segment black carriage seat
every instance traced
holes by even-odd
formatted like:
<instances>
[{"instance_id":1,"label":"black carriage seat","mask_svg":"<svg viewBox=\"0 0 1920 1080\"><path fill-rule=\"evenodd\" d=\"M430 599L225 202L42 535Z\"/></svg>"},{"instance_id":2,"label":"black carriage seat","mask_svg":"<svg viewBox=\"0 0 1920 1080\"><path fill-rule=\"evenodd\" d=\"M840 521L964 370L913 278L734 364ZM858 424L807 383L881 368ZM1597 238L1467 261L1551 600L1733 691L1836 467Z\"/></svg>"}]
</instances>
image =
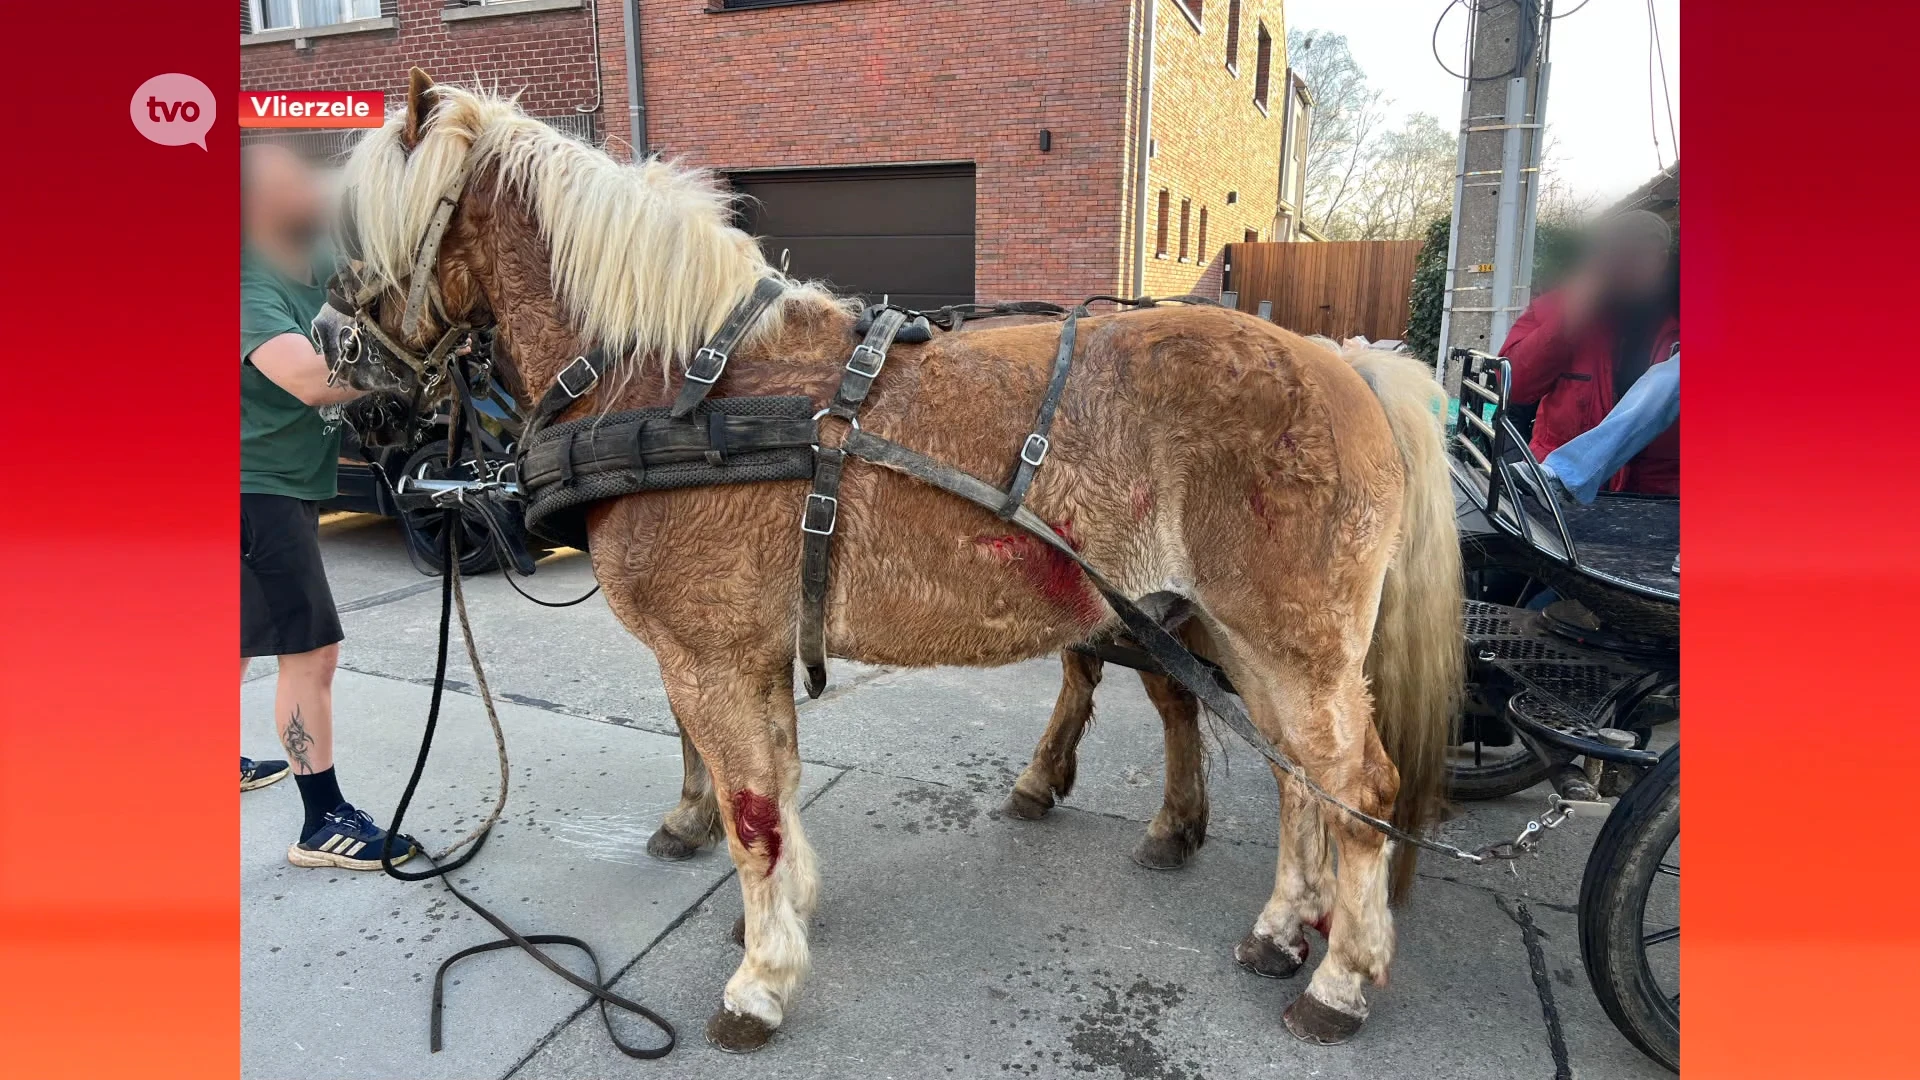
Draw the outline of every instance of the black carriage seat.
<instances>
[{"instance_id":1,"label":"black carriage seat","mask_svg":"<svg viewBox=\"0 0 1920 1080\"><path fill-rule=\"evenodd\" d=\"M1464 531L1497 533L1596 585L1636 593L1643 602L1678 604L1679 499L1672 497L1607 492L1588 507L1557 498L1508 413L1511 367L1505 358L1460 348L1452 354L1462 373L1459 424L1450 446L1456 489L1456 504Z\"/></svg>"}]
</instances>

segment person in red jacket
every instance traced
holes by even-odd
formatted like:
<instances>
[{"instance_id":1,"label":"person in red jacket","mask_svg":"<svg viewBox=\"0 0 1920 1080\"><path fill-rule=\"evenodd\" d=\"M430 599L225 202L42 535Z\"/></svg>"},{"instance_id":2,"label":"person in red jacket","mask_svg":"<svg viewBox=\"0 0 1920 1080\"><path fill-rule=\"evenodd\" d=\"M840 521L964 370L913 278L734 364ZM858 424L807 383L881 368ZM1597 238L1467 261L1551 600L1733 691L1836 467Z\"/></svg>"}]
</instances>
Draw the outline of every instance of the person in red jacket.
<instances>
[{"instance_id":1,"label":"person in red jacket","mask_svg":"<svg viewBox=\"0 0 1920 1080\"><path fill-rule=\"evenodd\" d=\"M1603 219L1584 258L1562 286L1537 298L1514 324L1501 349L1512 368L1511 402L1520 405L1539 403L1530 443L1534 456L1543 460L1556 448L1598 425L1625 393L1652 365L1666 362L1676 351L1679 338L1678 288L1671 229L1658 215L1645 211L1632 211ZM1677 420L1603 485L1604 490L1678 495L1679 491L1679 428Z\"/></svg>"}]
</instances>

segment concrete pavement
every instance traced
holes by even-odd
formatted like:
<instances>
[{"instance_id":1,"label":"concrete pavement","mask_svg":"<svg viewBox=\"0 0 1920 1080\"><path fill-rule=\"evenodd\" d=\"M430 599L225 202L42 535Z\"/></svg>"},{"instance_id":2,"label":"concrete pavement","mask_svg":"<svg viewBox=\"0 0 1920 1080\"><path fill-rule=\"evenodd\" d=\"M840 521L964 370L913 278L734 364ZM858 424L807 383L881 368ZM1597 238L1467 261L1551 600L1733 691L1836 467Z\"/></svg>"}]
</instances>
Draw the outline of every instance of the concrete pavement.
<instances>
[{"instance_id":1,"label":"concrete pavement","mask_svg":"<svg viewBox=\"0 0 1920 1080\"><path fill-rule=\"evenodd\" d=\"M248 1077L1080 1077L1167 1080L1241 1076L1554 1078L1549 1016L1565 1045L1565 1070L1589 1079L1667 1076L1615 1032L1587 989L1571 914L1594 822L1569 822L1518 875L1429 859L1412 903L1397 915L1400 943L1390 988L1375 991L1369 1025L1347 1046L1310 1048L1285 1033L1278 1014L1306 980L1264 981L1235 968L1230 953L1271 890L1277 801L1265 764L1225 732L1213 744L1209 844L1180 872L1139 869L1126 855L1160 801L1160 723L1129 672L1109 668L1071 798L1040 823L1003 819L997 809L1043 728L1057 687L1058 663L1046 659L995 671L897 671L836 662L828 695L800 706L808 832L820 855L824 898L812 932L814 971L779 1035L759 1054L733 1058L709 1048L700 1032L740 954L727 935L741 902L724 849L671 865L646 857L644 843L679 790L679 747L654 662L596 600L559 612L530 605L494 576L468 582L469 604L514 759L506 818L462 885L526 932L572 933L592 941L619 988L679 1025L682 1047L663 1062L630 1061L611 1046L584 996L513 951L463 961L449 981L445 1052L427 1053L428 988L441 959L494 934L436 884L289 867L283 856L300 819L292 783L242 795L243 1071ZM348 634L336 696L340 780L349 797L384 821L415 754L432 668L438 587L411 570L393 523L352 517L327 521L322 542ZM405 828L437 848L485 813L498 778L492 744L464 662L456 662L435 756ZM1471 807L1446 830L1462 840L1512 833L1542 806L1545 790ZM242 688L241 750L273 757L270 664ZM542 597L576 596L591 584L583 557L562 552L523 585ZM1523 902L1544 961L1536 979L1519 917ZM628 1039L647 1041L640 1024L615 1018Z\"/></svg>"}]
</instances>

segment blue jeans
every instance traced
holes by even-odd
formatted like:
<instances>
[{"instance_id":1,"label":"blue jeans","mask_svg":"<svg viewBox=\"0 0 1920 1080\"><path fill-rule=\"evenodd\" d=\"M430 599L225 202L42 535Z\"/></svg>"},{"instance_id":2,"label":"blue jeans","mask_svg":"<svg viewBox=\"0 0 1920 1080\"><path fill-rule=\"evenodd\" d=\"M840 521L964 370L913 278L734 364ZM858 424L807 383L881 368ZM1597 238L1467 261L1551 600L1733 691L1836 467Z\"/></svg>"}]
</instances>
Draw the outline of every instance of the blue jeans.
<instances>
[{"instance_id":1,"label":"blue jeans","mask_svg":"<svg viewBox=\"0 0 1920 1080\"><path fill-rule=\"evenodd\" d=\"M1593 502L1601 486L1653 440L1677 420L1679 413L1679 356L1677 352L1669 360L1650 366L1599 424L1553 451L1541 464L1544 471L1561 485L1565 492L1584 506Z\"/></svg>"}]
</instances>

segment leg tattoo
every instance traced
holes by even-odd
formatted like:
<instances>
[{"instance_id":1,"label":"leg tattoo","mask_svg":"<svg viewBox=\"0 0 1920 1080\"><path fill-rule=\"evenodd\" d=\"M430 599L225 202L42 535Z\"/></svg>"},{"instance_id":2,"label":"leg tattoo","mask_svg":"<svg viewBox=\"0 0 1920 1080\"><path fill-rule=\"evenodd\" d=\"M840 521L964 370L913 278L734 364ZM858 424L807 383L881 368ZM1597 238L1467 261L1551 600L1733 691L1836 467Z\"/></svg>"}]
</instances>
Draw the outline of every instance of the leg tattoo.
<instances>
[{"instance_id":1,"label":"leg tattoo","mask_svg":"<svg viewBox=\"0 0 1920 1080\"><path fill-rule=\"evenodd\" d=\"M283 734L283 744L293 761L297 772L303 774L312 774L314 771L307 756L313 745L313 740L302 722L299 706L295 705L291 710L291 714Z\"/></svg>"}]
</instances>

